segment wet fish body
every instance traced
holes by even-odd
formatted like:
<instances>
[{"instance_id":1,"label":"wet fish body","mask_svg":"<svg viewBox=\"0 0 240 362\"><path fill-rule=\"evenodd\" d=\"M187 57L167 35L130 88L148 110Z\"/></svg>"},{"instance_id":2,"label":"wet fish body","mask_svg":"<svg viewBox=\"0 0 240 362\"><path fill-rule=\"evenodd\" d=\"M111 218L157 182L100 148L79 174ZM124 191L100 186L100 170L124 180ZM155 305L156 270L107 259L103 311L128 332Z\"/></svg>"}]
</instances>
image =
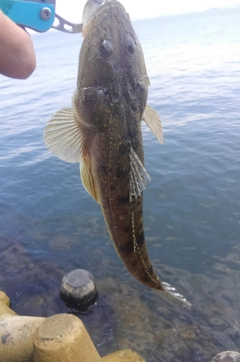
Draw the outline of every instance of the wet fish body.
<instances>
[{"instance_id":1,"label":"wet fish body","mask_svg":"<svg viewBox=\"0 0 240 362\"><path fill-rule=\"evenodd\" d=\"M47 125L44 132L44 139L49 150L62 159L68 162L80 162L80 170L82 182L86 189L100 205L108 229L116 250L129 272L138 280L149 287L169 292L174 295L172 289L161 283L150 262L146 248L143 224L142 195L150 178L144 166L144 159L141 128L141 120L145 121L159 141L163 141L161 123L156 111L146 105L149 83L142 48L132 26L130 19L122 5L116 0L109 0L92 12L85 14L84 34L85 38L80 52L77 87L73 97L72 108L59 111ZM88 5L95 0L88 0Z\"/></svg>"}]
</instances>

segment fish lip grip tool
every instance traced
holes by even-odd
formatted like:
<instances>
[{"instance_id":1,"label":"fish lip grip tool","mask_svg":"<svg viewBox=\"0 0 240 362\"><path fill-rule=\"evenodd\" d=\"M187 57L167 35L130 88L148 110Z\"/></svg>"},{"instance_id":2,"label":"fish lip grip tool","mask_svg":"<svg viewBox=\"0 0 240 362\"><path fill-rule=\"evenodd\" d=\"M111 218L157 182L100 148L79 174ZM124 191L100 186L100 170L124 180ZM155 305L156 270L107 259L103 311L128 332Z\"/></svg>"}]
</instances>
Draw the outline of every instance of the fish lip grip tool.
<instances>
[{"instance_id":1,"label":"fish lip grip tool","mask_svg":"<svg viewBox=\"0 0 240 362\"><path fill-rule=\"evenodd\" d=\"M0 10L6 15L14 22L22 27L26 27L39 32L45 32L52 28L61 31L69 33L80 33L82 30L82 24L74 24L64 19L55 13L55 0L33 0L29 1L13 0L0 0ZM57 23L58 24L54 25L54 20L57 19Z\"/></svg>"}]
</instances>

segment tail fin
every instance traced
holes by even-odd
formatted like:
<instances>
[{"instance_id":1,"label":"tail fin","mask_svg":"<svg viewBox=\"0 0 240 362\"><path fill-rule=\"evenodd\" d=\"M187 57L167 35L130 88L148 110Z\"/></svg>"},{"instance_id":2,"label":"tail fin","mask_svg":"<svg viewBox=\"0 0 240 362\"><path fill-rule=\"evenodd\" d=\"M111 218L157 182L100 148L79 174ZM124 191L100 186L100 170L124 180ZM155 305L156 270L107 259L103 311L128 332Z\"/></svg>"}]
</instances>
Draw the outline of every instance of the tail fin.
<instances>
[{"instance_id":1,"label":"tail fin","mask_svg":"<svg viewBox=\"0 0 240 362\"><path fill-rule=\"evenodd\" d=\"M188 306L189 307L191 307L191 303L187 301L187 300L184 296L177 292L176 288L172 287L169 283L165 282L162 282L163 288L164 286L164 291L171 295L173 297L177 299Z\"/></svg>"}]
</instances>

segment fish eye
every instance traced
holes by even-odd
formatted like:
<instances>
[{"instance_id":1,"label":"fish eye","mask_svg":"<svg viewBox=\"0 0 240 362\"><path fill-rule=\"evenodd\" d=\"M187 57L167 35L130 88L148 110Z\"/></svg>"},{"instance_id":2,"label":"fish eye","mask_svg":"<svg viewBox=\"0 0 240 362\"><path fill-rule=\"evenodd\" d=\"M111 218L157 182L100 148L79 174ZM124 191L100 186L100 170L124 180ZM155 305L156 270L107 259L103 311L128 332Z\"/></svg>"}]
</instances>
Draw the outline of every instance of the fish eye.
<instances>
[{"instance_id":1,"label":"fish eye","mask_svg":"<svg viewBox=\"0 0 240 362\"><path fill-rule=\"evenodd\" d=\"M100 49L101 55L105 57L105 58L109 57L112 53L112 44L111 42L107 40L103 40L101 43Z\"/></svg>"},{"instance_id":2,"label":"fish eye","mask_svg":"<svg viewBox=\"0 0 240 362\"><path fill-rule=\"evenodd\" d=\"M130 54L133 54L135 50L135 43L132 37L128 36L127 39L127 49Z\"/></svg>"}]
</instances>

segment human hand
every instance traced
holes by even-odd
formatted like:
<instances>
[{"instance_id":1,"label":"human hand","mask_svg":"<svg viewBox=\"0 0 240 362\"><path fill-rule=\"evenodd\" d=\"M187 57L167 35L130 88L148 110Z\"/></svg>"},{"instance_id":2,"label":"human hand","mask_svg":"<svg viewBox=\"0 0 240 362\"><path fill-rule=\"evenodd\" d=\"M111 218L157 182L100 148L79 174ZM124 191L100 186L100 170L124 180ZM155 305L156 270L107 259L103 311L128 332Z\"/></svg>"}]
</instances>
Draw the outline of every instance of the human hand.
<instances>
[{"instance_id":1,"label":"human hand","mask_svg":"<svg viewBox=\"0 0 240 362\"><path fill-rule=\"evenodd\" d=\"M32 74L35 69L36 65L36 60L35 53L33 45L31 38L27 32L17 25L6 16L5 16L0 9L0 73L8 77L20 79L26 79Z\"/></svg>"}]
</instances>

